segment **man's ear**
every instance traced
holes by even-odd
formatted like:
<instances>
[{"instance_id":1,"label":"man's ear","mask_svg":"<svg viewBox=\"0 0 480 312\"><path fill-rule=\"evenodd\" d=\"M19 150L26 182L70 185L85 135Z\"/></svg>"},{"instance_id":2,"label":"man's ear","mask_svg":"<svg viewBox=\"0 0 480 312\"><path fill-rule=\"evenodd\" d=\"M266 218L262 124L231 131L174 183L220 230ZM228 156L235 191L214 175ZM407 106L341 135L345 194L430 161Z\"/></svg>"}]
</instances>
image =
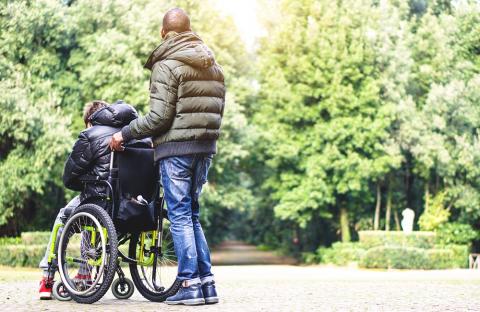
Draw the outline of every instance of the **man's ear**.
<instances>
[{"instance_id":1,"label":"man's ear","mask_svg":"<svg viewBox=\"0 0 480 312\"><path fill-rule=\"evenodd\" d=\"M166 32L163 27L161 30L161 35L162 39L164 39L166 35Z\"/></svg>"}]
</instances>

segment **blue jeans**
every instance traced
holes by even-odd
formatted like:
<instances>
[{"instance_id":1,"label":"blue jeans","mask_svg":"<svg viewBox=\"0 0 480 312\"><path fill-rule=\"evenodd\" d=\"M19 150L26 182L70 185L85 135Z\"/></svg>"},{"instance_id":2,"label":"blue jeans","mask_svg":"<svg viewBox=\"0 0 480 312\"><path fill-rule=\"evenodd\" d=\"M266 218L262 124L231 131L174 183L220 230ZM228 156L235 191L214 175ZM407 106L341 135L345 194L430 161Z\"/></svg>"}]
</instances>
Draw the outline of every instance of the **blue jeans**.
<instances>
[{"instance_id":1,"label":"blue jeans","mask_svg":"<svg viewBox=\"0 0 480 312\"><path fill-rule=\"evenodd\" d=\"M175 251L178 261L178 279L198 282L212 280L210 253L199 219L199 198L203 185L206 183L208 171L212 161L213 155L198 154L192 155L165 158L160 160L160 169L166 202L168 210L168 216L171 223L170 229L173 238Z\"/></svg>"}]
</instances>

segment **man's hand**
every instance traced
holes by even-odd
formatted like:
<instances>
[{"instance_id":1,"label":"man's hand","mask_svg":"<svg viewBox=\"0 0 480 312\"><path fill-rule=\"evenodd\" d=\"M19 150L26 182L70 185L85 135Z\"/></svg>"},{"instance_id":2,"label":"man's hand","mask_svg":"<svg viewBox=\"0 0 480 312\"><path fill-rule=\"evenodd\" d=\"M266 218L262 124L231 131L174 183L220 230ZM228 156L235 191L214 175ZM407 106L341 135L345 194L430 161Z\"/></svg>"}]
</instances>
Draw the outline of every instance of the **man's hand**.
<instances>
[{"instance_id":1,"label":"man's hand","mask_svg":"<svg viewBox=\"0 0 480 312\"><path fill-rule=\"evenodd\" d=\"M124 146L122 145L123 141L123 137L121 132L118 132L113 135L109 144L110 148L115 151L122 151L124 150Z\"/></svg>"}]
</instances>

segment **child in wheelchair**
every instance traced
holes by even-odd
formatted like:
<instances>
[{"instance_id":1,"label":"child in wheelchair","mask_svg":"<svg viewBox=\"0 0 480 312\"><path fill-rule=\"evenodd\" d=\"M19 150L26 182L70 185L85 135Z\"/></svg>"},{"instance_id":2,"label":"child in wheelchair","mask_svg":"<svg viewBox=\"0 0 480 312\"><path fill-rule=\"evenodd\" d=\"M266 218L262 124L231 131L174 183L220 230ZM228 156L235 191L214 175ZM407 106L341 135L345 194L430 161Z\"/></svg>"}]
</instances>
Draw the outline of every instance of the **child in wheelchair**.
<instances>
[{"instance_id":1,"label":"child in wheelchair","mask_svg":"<svg viewBox=\"0 0 480 312\"><path fill-rule=\"evenodd\" d=\"M55 257L58 239L61 233L61 227L75 208L85 201L93 201L98 205L102 205L102 198L106 197L107 191L106 187L100 184L83 184L80 179L85 176L93 177L102 180L106 180L109 173L110 153L109 142L112 135L117 132L124 126L137 117L137 112L132 106L120 101L110 105L104 101L97 100L86 104L84 109L83 118L86 129L80 133L65 164L63 176L64 185L68 188L81 193L75 197L63 208L58 213L44 257L41 261L39 266L43 271L43 277L40 283L39 295L40 299L51 299L55 273L57 269L57 265ZM88 283L91 279L88 264L81 264L75 279L80 283Z\"/></svg>"}]
</instances>

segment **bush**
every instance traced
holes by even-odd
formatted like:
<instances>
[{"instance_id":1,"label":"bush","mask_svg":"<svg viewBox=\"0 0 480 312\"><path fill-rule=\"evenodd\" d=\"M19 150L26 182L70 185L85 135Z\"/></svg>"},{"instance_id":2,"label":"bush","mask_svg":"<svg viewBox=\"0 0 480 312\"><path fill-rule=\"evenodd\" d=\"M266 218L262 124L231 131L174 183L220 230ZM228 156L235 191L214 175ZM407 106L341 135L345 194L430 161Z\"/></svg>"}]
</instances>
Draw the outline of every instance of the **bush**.
<instances>
[{"instance_id":1,"label":"bush","mask_svg":"<svg viewBox=\"0 0 480 312\"><path fill-rule=\"evenodd\" d=\"M415 231L409 234L407 234L402 231L359 231L358 233L360 242L366 249L371 248L379 246L396 246L405 247L428 248L433 248L435 244L435 232L427 232Z\"/></svg>"},{"instance_id":2,"label":"bush","mask_svg":"<svg viewBox=\"0 0 480 312\"><path fill-rule=\"evenodd\" d=\"M21 235L21 240L23 244L28 245L35 245L42 244L47 245L50 237L50 232L46 231L41 232L37 231L38 232L23 232Z\"/></svg>"},{"instance_id":3,"label":"bush","mask_svg":"<svg viewBox=\"0 0 480 312\"><path fill-rule=\"evenodd\" d=\"M466 267L468 252L467 246L452 245L441 248L431 249L425 249L412 247L384 246L376 247L369 249L359 263L360 267L368 268L391 269L441 269L462 268Z\"/></svg>"},{"instance_id":4,"label":"bush","mask_svg":"<svg viewBox=\"0 0 480 312\"><path fill-rule=\"evenodd\" d=\"M393 269L422 269L428 266L428 258L424 249L413 247L387 246L380 246L369 249L361 260L359 264L361 267L368 268Z\"/></svg>"},{"instance_id":5,"label":"bush","mask_svg":"<svg viewBox=\"0 0 480 312\"><path fill-rule=\"evenodd\" d=\"M430 205L423 213L420 217L418 221L421 230L430 231L436 230L440 226L446 223L450 215L450 211L444 207L445 195L447 194L444 191L437 193L433 199L429 196L427 200L431 201Z\"/></svg>"},{"instance_id":6,"label":"bush","mask_svg":"<svg viewBox=\"0 0 480 312\"><path fill-rule=\"evenodd\" d=\"M440 226L436 232L436 240L438 244L449 244L470 245L472 241L479 237L477 233L469 224L455 222L451 223L447 223Z\"/></svg>"},{"instance_id":7,"label":"bush","mask_svg":"<svg viewBox=\"0 0 480 312\"><path fill-rule=\"evenodd\" d=\"M449 249L430 249L425 251L427 256L428 260L424 269L447 269L456 267L454 259L455 255L453 251Z\"/></svg>"},{"instance_id":8,"label":"bush","mask_svg":"<svg viewBox=\"0 0 480 312\"><path fill-rule=\"evenodd\" d=\"M45 252L50 236L50 232L23 232L20 237L8 237L0 238L0 265L28 267L37 267Z\"/></svg>"},{"instance_id":9,"label":"bush","mask_svg":"<svg viewBox=\"0 0 480 312\"><path fill-rule=\"evenodd\" d=\"M1 237L0 240L0 246L7 245L12 245L21 244L22 242L21 238L19 237Z\"/></svg>"},{"instance_id":10,"label":"bush","mask_svg":"<svg viewBox=\"0 0 480 312\"><path fill-rule=\"evenodd\" d=\"M453 244L449 245L440 245L436 247L439 249L447 249L453 251L452 268L468 268L468 258L470 250L469 246L465 245L456 245Z\"/></svg>"},{"instance_id":11,"label":"bush","mask_svg":"<svg viewBox=\"0 0 480 312\"><path fill-rule=\"evenodd\" d=\"M316 264L322 261L318 253L314 252L305 252L303 253L302 254L302 262L306 264Z\"/></svg>"},{"instance_id":12,"label":"bush","mask_svg":"<svg viewBox=\"0 0 480 312\"><path fill-rule=\"evenodd\" d=\"M342 266L346 265L352 262L358 262L362 257L366 251L359 243L349 243L335 242L331 248L327 248L321 247L317 250L317 254L320 262L325 263L333 264L337 265Z\"/></svg>"},{"instance_id":13,"label":"bush","mask_svg":"<svg viewBox=\"0 0 480 312\"><path fill-rule=\"evenodd\" d=\"M5 245L0 248L0 265L16 266L38 267L40 261L44 255L46 246L44 243L40 245Z\"/></svg>"}]
</instances>

